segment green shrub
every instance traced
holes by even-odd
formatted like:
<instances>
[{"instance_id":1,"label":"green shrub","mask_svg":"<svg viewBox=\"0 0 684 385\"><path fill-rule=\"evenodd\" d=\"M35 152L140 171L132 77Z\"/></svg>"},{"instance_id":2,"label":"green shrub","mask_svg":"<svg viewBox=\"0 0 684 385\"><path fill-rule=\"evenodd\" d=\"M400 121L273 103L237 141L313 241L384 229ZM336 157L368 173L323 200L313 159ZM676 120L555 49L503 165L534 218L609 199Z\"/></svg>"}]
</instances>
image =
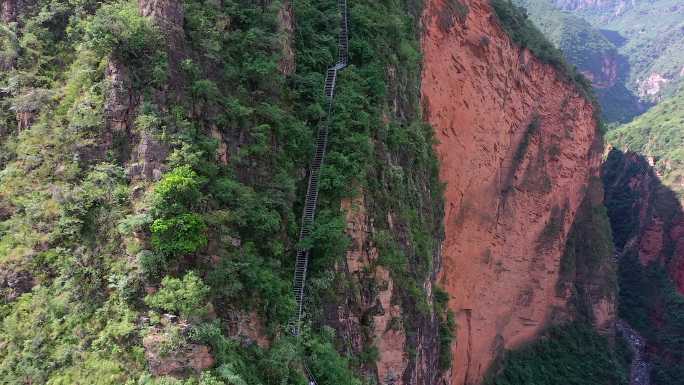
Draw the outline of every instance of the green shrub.
<instances>
[{"instance_id":1,"label":"green shrub","mask_svg":"<svg viewBox=\"0 0 684 385\"><path fill-rule=\"evenodd\" d=\"M196 252L207 245L208 239L205 233L207 228L205 223L200 215L192 213L188 213L165 219L156 219L152 224L150 228L152 233L152 243L156 250L168 256L179 256Z\"/></svg>"},{"instance_id":2,"label":"green shrub","mask_svg":"<svg viewBox=\"0 0 684 385\"><path fill-rule=\"evenodd\" d=\"M210 289L204 283L194 272L189 272L181 279L167 276L162 280L160 289L156 293L146 296L144 300L147 305L151 307L174 313L186 318L203 316L207 310L207 300Z\"/></svg>"},{"instance_id":3,"label":"green shrub","mask_svg":"<svg viewBox=\"0 0 684 385\"><path fill-rule=\"evenodd\" d=\"M203 183L199 175L188 166L180 166L167 173L158 183L155 188L152 201L152 211L156 218L184 213L198 206L202 197L200 190Z\"/></svg>"},{"instance_id":4,"label":"green shrub","mask_svg":"<svg viewBox=\"0 0 684 385\"><path fill-rule=\"evenodd\" d=\"M597 384L616 385L628 385L626 368L622 367L607 338L599 335L589 324L573 323L567 325L554 327L549 330L537 341L529 345L513 351L507 352L500 367L492 370L485 381L485 385L517 385L524 384L547 385L556 385L561 378L563 383L581 385L593 385Z\"/></svg>"},{"instance_id":5,"label":"green shrub","mask_svg":"<svg viewBox=\"0 0 684 385\"><path fill-rule=\"evenodd\" d=\"M121 63L125 63L135 77L134 81L149 83L153 80L159 85L164 79L166 63L165 53L160 48L164 46L161 34L153 25L150 20L141 16L136 1L125 1L103 5L96 13L85 25L85 44L103 57L110 55ZM153 75L157 79L152 79Z\"/></svg>"}]
</instances>

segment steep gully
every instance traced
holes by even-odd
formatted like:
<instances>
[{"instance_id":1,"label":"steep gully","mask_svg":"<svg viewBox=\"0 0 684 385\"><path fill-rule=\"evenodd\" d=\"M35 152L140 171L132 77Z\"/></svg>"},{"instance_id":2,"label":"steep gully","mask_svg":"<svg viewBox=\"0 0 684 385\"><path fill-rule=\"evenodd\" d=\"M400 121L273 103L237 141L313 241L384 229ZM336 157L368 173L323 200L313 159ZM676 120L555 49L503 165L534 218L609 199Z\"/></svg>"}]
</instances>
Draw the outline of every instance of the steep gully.
<instances>
[{"instance_id":1,"label":"steep gully","mask_svg":"<svg viewBox=\"0 0 684 385\"><path fill-rule=\"evenodd\" d=\"M650 368L649 364L646 358L645 351L646 341L637 331L632 328L623 320L618 320L616 323L617 330L628 345L633 354L633 357L630 369L630 385L650 385L650 378L649 374Z\"/></svg>"}]
</instances>

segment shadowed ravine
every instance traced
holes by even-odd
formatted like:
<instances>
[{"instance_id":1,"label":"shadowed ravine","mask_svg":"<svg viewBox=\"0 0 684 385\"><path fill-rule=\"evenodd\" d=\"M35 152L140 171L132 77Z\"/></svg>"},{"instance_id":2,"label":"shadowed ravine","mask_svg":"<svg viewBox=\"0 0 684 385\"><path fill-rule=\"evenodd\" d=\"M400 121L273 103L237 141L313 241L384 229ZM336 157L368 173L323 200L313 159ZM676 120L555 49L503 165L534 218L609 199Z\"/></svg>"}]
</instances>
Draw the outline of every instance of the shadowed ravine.
<instances>
[{"instance_id":1,"label":"shadowed ravine","mask_svg":"<svg viewBox=\"0 0 684 385\"><path fill-rule=\"evenodd\" d=\"M650 385L649 370L650 368L645 356L645 340L641 335L623 320L618 320L616 326L619 333L628 345L633 354L633 358L630 368L630 385Z\"/></svg>"}]
</instances>

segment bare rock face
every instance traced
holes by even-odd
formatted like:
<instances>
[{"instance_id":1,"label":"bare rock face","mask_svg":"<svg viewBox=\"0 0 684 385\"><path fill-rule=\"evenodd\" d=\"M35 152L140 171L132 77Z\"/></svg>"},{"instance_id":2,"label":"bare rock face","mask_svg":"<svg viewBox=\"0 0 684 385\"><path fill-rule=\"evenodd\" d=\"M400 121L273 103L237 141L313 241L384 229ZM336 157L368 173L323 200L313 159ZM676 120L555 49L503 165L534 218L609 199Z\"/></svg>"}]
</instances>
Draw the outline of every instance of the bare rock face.
<instances>
[{"instance_id":1,"label":"bare rock face","mask_svg":"<svg viewBox=\"0 0 684 385\"><path fill-rule=\"evenodd\" d=\"M133 155L131 164L128 169L128 176L133 179L152 180L159 180L165 170L164 163L169 151L168 146L159 141L153 134L142 132L135 152Z\"/></svg>"},{"instance_id":2,"label":"bare rock face","mask_svg":"<svg viewBox=\"0 0 684 385\"><path fill-rule=\"evenodd\" d=\"M601 59L601 67L600 71L582 71L582 74L590 80L595 88L602 89L613 87L616 82L618 74L618 65L616 57L609 55L604 55Z\"/></svg>"},{"instance_id":3,"label":"bare rock face","mask_svg":"<svg viewBox=\"0 0 684 385\"><path fill-rule=\"evenodd\" d=\"M139 97L133 89L129 70L126 65L114 59L110 59L106 72L106 76L108 83L108 87L105 108L105 121L107 131L113 132L128 133L131 131L139 102Z\"/></svg>"},{"instance_id":4,"label":"bare rock face","mask_svg":"<svg viewBox=\"0 0 684 385\"><path fill-rule=\"evenodd\" d=\"M45 89L30 89L25 91L17 97L16 97L11 108L15 113L18 131L22 131L28 129L33 125L41 110L44 106L48 104L52 96L51 92Z\"/></svg>"},{"instance_id":5,"label":"bare rock face","mask_svg":"<svg viewBox=\"0 0 684 385\"><path fill-rule=\"evenodd\" d=\"M21 16L30 8L36 4L36 0L0 0L0 21L4 23L22 22Z\"/></svg>"},{"instance_id":6,"label":"bare rock face","mask_svg":"<svg viewBox=\"0 0 684 385\"><path fill-rule=\"evenodd\" d=\"M21 111L16 113L17 127L18 131L22 131L30 128L34 123L37 116L37 111Z\"/></svg>"},{"instance_id":7,"label":"bare rock face","mask_svg":"<svg viewBox=\"0 0 684 385\"><path fill-rule=\"evenodd\" d=\"M281 37L282 55L278 65L279 70L285 75L290 75L294 73L296 67L294 47L294 18L292 6L290 0L284 0L281 8L278 13L278 25Z\"/></svg>"},{"instance_id":8,"label":"bare rock face","mask_svg":"<svg viewBox=\"0 0 684 385\"><path fill-rule=\"evenodd\" d=\"M557 293L561 257L578 208L584 198L589 179L599 168L601 151L596 146L597 125L594 108L573 85L563 80L554 67L542 63L529 52L516 46L499 26L488 2L483 0L464 1L470 10L460 23L443 22L449 11L446 0L428 0L424 12L422 96L427 119L435 129L441 177L445 184L445 239L442 252L441 284L450 294L450 307L456 315L457 334L453 349L454 364L451 384L478 384L494 360L506 349L512 349L532 340L559 314L565 313L568 297Z\"/></svg>"},{"instance_id":9,"label":"bare rock face","mask_svg":"<svg viewBox=\"0 0 684 385\"><path fill-rule=\"evenodd\" d=\"M151 17L155 22L164 32L169 33L182 32L183 26L184 10L181 2L177 0L139 0L138 3L142 16Z\"/></svg>"},{"instance_id":10,"label":"bare rock face","mask_svg":"<svg viewBox=\"0 0 684 385\"><path fill-rule=\"evenodd\" d=\"M639 95L644 98L656 99L667 84L671 82L671 79L665 78L661 73L654 72L647 78L642 80L639 84Z\"/></svg>"},{"instance_id":11,"label":"bare rock face","mask_svg":"<svg viewBox=\"0 0 684 385\"><path fill-rule=\"evenodd\" d=\"M181 378L198 373L213 366L215 361L208 346L191 343L182 343L179 347L169 341L173 337L167 333L162 329L156 328L144 338L143 343L145 350L145 354L151 373L156 376L172 376ZM173 349L166 347L172 345Z\"/></svg>"},{"instance_id":12,"label":"bare rock face","mask_svg":"<svg viewBox=\"0 0 684 385\"><path fill-rule=\"evenodd\" d=\"M34 284L33 276L27 271L19 269L14 269L8 266L0 267L0 301L9 302L13 301L19 297L20 295L31 291Z\"/></svg>"},{"instance_id":13,"label":"bare rock face","mask_svg":"<svg viewBox=\"0 0 684 385\"><path fill-rule=\"evenodd\" d=\"M255 344L263 348L270 346L270 343L263 320L258 315L256 312L232 311L224 317L228 319L229 334L230 338L238 341L245 346L249 346Z\"/></svg>"},{"instance_id":14,"label":"bare rock face","mask_svg":"<svg viewBox=\"0 0 684 385\"><path fill-rule=\"evenodd\" d=\"M8 23L16 21L17 13L17 5L18 0L2 0L0 3L0 20L5 23Z\"/></svg>"}]
</instances>

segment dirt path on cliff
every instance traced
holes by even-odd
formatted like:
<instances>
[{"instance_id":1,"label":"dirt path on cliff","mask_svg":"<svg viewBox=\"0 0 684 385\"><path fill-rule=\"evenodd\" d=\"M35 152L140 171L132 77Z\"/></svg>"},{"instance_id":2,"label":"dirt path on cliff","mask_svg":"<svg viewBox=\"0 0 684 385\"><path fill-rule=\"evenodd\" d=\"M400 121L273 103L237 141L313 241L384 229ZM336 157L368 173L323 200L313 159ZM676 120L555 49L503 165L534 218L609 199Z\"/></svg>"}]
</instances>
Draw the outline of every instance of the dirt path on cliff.
<instances>
[{"instance_id":1,"label":"dirt path on cliff","mask_svg":"<svg viewBox=\"0 0 684 385\"><path fill-rule=\"evenodd\" d=\"M624 321L619 319L616 324L618 332L629 346L633 354L633 358L630 369L630 385L650 385L650 379L649 372L650 366L645 355L645 339L635 330Z\"/></svg>"}]
</instances>

